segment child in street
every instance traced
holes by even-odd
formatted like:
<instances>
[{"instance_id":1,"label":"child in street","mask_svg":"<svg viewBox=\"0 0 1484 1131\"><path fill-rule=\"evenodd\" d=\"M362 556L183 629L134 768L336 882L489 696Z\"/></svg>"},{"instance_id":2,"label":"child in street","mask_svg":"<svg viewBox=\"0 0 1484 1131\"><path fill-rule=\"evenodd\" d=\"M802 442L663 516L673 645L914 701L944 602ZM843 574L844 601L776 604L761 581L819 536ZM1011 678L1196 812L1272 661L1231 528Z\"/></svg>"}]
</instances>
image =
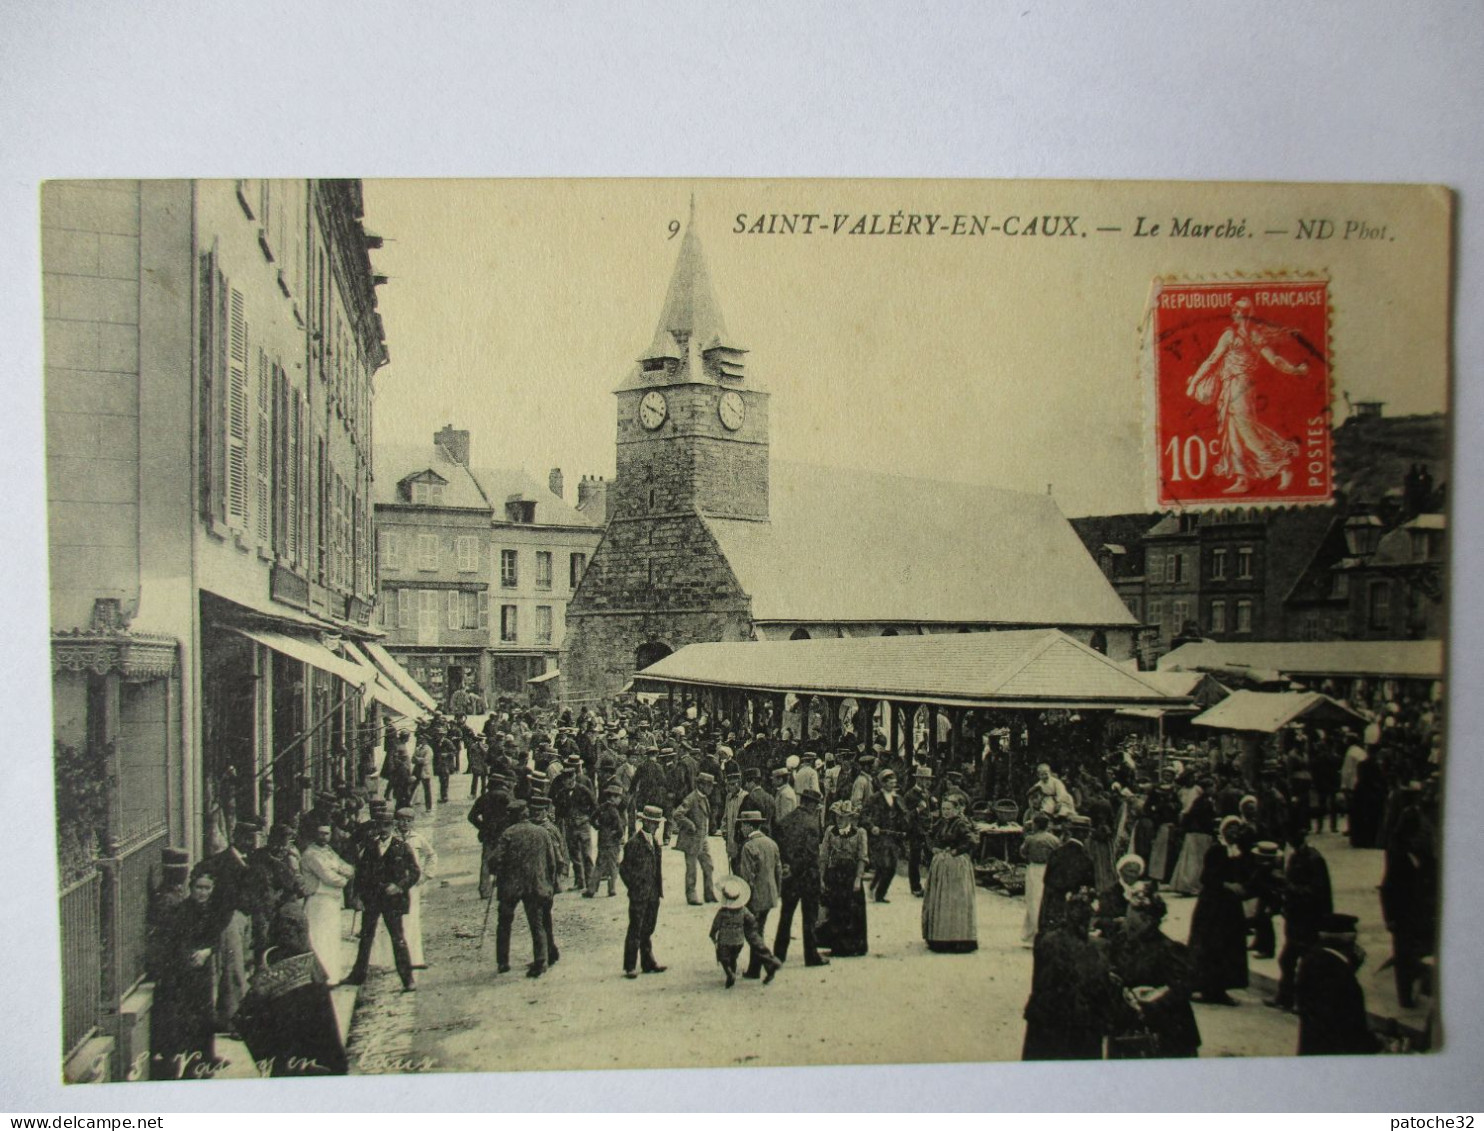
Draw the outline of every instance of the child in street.
<instances>
[{"instance_id":1,"label":"child in street","mask_svg":"<svg viewBox=\"0 0 1484 1131\"><path fill-rule=\"evenodd\" d=\"M761 958L766 969L762 980L765 984L771 982L782 964L765 945L758 928L757 919L747 906L751 896L750 884L738 876L728 876L721 880L718 889L721 905L715 915L710 930L710 937L715 943L717 960L726 974L725 986L730 990L736 983L738 958L745 942Z\"/></svg>"}]
</instances>

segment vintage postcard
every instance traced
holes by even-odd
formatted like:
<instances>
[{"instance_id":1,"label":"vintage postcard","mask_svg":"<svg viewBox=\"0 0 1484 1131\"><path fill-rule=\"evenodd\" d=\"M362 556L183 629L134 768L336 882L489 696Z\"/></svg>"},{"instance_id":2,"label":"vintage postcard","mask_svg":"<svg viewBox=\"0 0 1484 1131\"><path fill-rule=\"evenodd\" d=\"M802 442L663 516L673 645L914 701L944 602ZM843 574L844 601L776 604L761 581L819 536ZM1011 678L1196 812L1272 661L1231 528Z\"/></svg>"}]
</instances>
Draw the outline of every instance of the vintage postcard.
<instances>
[{"instance_id":1,"label":"vintage postcard","mask_svg":"<svg viewBox=\"0 0 1484 1131\"><path fill-rule=\"evenodd\" d=\"M525 1070L1422 1053L1441 1046L1445 976L1439 950L1449 486L1450 192L1433 186L1098 182L632 180L413 180L50 181L41 193L58 909L62 963L60 1072L71 1083Z\"/></svg>"}]
</instances>

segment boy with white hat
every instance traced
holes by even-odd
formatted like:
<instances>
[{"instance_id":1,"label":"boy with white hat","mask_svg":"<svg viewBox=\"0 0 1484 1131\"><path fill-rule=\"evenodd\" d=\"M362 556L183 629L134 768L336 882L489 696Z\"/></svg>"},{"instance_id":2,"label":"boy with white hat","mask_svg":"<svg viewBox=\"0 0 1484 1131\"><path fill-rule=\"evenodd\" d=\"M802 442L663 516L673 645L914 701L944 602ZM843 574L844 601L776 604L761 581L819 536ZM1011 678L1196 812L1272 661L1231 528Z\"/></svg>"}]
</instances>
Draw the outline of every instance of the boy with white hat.
<instances>
[{"instance_id":1,"label":"boy with white hat","mask_svg":"<svg viewBox=\"0 0 1484 1131\"><path fill-rule=\"evenodd\" d=\"M717 959L725 974L725 988L732 988L736 983L738 959L745 942L753 955L761 959L766 971L762 979L765 984L772 981L781 963L766 946L760 934L757 918L748 907L752 892L747 881L737 876L727 876L718 885L721 905L714 917L709 934L715 945Z\"/></svg>"}]
</instances>

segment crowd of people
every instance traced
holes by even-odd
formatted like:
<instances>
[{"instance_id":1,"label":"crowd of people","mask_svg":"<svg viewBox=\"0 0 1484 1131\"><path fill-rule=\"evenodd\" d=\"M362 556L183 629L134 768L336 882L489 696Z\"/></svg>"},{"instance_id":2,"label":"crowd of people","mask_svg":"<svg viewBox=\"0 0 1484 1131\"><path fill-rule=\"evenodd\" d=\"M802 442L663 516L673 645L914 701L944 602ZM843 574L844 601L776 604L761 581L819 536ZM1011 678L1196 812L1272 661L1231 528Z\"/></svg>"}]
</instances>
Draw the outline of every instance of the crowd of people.
<instances>
[{"instance_id":1,"label":"crowd of people","mask_svg":"<svg viewBox=\"0 0 1484 1131\"><path fill-rule=\"evenodd\" d=\"M921 907L921 938L930 952L970 952L978 946L975 861L983 823L1010 820L993 805L983 761L915 758L874 730L863 740L847 729L829 749L765 729L742 735L729 720L629 699L556 712L499 701L483 717L437 713L415 726L389 726L363 752L353 783L319 795L294 826L238 821L230 846L190 867L186 854L170 849L151 916L151 963L157 984L152 1075L174 1078L209 1073L215 1033L232 1032L252 974L290 957L313 955L325 985L361 983L372 965L392 966L410 993L422 960L421 896L438 860L415 821L438 803L467 803L480 846L479 893L495 923L496 974L509 973L517 909L532 936L527 977L538 978L561 958L552 908L559 893L628 898L628 924L619 971L627 979L666 971L653 946L663 893L661 853L671 846L683 853L686 903L718 905L708 933L728 989L740 978L771 981L788 958L797 923L806 967L868 953L868 907L889 902L901 870ZM1210 742L1178 750L1130 738L1097 759L1079 758L1066 782L1044 762L1013 813L1024 832L1025 945L1034 949L1024 1057L1196 1056L1201 1040L1192 1002L1233 1006L1230 990L1248 985L1248 952L1279 957L1281 980L1271 1006L1300 1014L1299 1052L1376 1051L1366 1027L1355 919L1334 914L1327 865L1307 836L1346 815L1352 843L1386 850L1382 903L1392 938L1399 1000L1410 1003L1433 947L1439 846L1437 745L1431 715L1396 711L1369 733L1295 731L1266 760ZM1161 929L1169 897L1196 897L1188 940L1178 943ZM347 907L358 916L358 947L347 965L341 920ZM1283 917L1281 954L1273 919Z\"/></svg>"}]
</instances>

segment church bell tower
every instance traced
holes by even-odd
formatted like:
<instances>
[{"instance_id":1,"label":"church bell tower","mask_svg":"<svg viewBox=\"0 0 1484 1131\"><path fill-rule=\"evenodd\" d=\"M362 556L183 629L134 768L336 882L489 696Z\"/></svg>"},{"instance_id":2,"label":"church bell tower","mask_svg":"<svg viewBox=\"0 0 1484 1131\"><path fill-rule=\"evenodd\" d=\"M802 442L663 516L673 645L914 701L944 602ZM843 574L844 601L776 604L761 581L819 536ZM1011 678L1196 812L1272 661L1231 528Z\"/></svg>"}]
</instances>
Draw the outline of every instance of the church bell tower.
<instances>
[{"instance_id":1,"label":"church bell tower","mask_svg":"<svg viewBox=\"0 0 1484 1131\"><path fill-rule=\"evenodd\" d=\"M617 390L617 461L613 514L626 517L698 511L712 517L764 521L768 520L768 393L746 374L745 355L725 327L695 226L693 214L681 241L675 267L652 343Z\"/></svg>"}]
</instances>

